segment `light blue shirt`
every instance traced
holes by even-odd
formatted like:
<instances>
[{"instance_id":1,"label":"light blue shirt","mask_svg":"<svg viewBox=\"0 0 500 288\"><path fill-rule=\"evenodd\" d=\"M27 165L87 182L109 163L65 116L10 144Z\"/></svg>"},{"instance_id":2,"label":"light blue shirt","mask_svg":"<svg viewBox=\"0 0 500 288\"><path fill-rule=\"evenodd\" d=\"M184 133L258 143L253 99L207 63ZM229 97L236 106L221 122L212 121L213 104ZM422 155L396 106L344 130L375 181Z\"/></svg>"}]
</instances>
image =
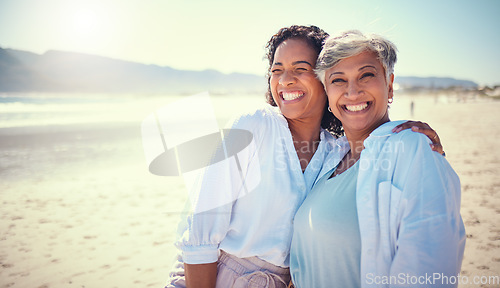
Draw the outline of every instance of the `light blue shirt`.
<instances>
[{"instance_id":1,"label":"light blue shirt","mask_svg":"<svg viewBox=\"0 0 500 288\"><path fill-rule=\"evenodd\" d=\"M239 163L233 161L223 165L215 165L208 167L204 174L202 183L196 187L197 191L190 191L201 198L200 203L211 197L228 197L237 200L202 213L190 213L185 224L180 230L181 235L175 245L182 250L182 257L185 263L192 264L212 263L217 261L220 249L241 258L256 256L272 264L283 267L289 267L289 254L292 235L292 219L320 174L325 158L334 147L336 139L326 130L320 132L320 142L318 148L303 174L287 122L277 108L269 106L238 118L231 128L249 130L253 135L254 143L237 155ZM242 177L245 178L246 188L240 186ZM324 169L325 173L330 169Z\"/></svg>"},{"instance_id":2,"label":"light blue shirt","mask_svg":"<svg viewBox=\"0 0 500 288\"><path fill-rule=\"evenodd\" d=\"M356 204L356 182L359 166L357 161L353 166L341 174L329 179L335 169L331 170L319 180L297 212L294 221L294 233L291 247L290 264L293 283L298 288L306 287L323 288L360 288L360 273L361 243Z\"/></svg>"},{"instance_id":3,"label":"light blue shirt","mask_svg":"<svg viewBox=\"0 0 500 288\"><path fill-rule=\"evenodd\" d=\"M458 177L444 157L432 151L429 146L430 141L425 135L405 130L396 134L390 130L403 121L385 123L372 132L364 142L364 147L359 162L359 171L356 187L356 200L361 239L361 287L406 287L417 281L413 287L438 287L454 287L458 285L447 284L443 279L457 276L460 270L465 244L465 230L460 214L460 183ZM325 161L339 163L345 153L332 152ZM339 146L346 145L347 140L343 137L337 141ZM302 252L291 250L292 254Z\"/></svg>"}]
</instances>

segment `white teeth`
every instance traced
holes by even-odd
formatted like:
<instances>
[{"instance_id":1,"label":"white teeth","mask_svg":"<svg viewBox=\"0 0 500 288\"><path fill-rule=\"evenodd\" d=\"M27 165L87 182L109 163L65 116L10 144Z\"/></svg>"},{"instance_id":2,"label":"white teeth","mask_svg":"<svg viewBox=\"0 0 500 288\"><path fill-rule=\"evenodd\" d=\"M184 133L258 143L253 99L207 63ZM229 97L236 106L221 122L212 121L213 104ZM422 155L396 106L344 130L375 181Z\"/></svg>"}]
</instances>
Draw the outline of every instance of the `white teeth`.
<instances>
[{"instance_id":1,"label":"white teeth","mask_svg":"<svg viewBox=\"0 0 500 288\"><path fill-rule=\"evenodd\" d=\"M345 106L348 111L356 112L359 111L363 110L368 107L368 103L362 103L364 104L352 105L347 105Z\"/></svg>"},{"instance_id":2,"label":"white teeth","mask_svg":"<svg viewBox=\"0 0 500 288\"><path fill-rule=\"evenodd\" d=\"M282 95L283 99L288 101L296 99L304 95L302 92L283 92Z\"/></svg>"}]
</instances>

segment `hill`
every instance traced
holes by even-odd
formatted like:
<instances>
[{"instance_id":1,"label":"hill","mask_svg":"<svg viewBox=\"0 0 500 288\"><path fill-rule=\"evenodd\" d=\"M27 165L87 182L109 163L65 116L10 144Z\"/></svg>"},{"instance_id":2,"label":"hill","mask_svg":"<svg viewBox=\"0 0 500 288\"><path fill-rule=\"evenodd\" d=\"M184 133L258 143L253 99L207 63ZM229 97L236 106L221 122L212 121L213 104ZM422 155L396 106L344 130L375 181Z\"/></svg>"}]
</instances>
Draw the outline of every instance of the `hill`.
<instances>
[{"instance_id":1,"label":"hill","mask_svg":"<svg viewBox=\"0 0 500 288\"><path fill-rule=\"evenodd\" d=\"M58 92L109 93L160 93L164 94L197 93L201 91L209 91L213 93L263 93L266 88L265 77L256 75L236 73L224 74L214 70L196 71L186 71L153 65L149 65L78 53L58 51L49 51L41 55L18 50L0 48L0 92Z\"/></svg>"},{"instance_id":2,"label":"hill","mask_svg":"<svg viewBox=\"0 0 500 288\"><path fill-rule=\"evenodd\" d=\"M478 88L478 84L472 81L466 80L462 80L446 77L425 77L403 76L395 76L395 82L398 83L400 88L405 89L416 89L420 88L429 89L445 89L455 87L470 89L474 89Z\"/></svg>"},{"instance_id":3,"label":"hill","mask_svg":"<svg viewBox=\"0 0 500 288\"><path fill-rule=\"evenodd\" d=\"M0 48L0 92L43 92L116 93L147 94L188 94L208 91L215 94L226 93L263 93L266 89L266 81L264 76L236 73L224 74L214 70L196 71L177 70L169 67L142 64L98 56L64 51L49 51L41 55L24 51ZM440 89L453 87L472 88L477 88L477 84L471 81L450 78L428 77L396 77L395 81L403 89Z\"/></svg>"}]
</instances>

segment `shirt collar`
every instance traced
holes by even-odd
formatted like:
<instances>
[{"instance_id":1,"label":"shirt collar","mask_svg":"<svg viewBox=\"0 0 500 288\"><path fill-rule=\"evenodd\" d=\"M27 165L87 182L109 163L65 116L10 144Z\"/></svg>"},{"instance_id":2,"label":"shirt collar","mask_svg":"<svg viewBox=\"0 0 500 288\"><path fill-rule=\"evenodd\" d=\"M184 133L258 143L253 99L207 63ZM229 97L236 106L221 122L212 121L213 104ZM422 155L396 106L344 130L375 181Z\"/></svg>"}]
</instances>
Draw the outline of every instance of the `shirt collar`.
<instances>
[{"instance_id":1,"label":"shirt collar","mask_svg":"<svg viewBox=\"0 0 500 288\"><path fill-rule=\"evenodd\" d=\"M364 142L365 147L372 141L376 138L383 137L387 137L393 134L392 129L398 125L406 122L405 120L401 120L399 121L390 121L385 123L378 127L373 131L372 132ZM344 136L337 140L336 144L342 152L343 151L347 148L348 149L349 148L349 144L346 137Z\"/></svg>"},{"instance_id":2,"label":"shirt collar","mask_svg":"<svg viewBox=\"0 0 500 288\"><path fill-rule=\"evenodd\" d=\"M268 108L269 111L276 116L276 119L278 119L280 125L281 125L289 129L288 123L285 117L284 116L281 112L278 106L275 106L269 105Z\"/></svg>"},{"instance_id":3,"label":"shirt collar","mask_svg":"<svg viewBox=\"0 0 500 288\"><path fill-rule=\"evenodd\" d=\"M407 122L403 120L399 120L401 121L390 121L385 123L378 127L369 135L367 139L365 139L364 144L365 148L370 148L373 142L382 138L386 138L390 136L391 135L396 134L391 130L396 126L405 122Z\"/></svg>"},{"instance_id":4,"label":"shirt collar","mask_svg":"<svg viewBox=\"0 0 500 288\"><path fill-rule=\"evenodd\" d=\"M288 130L289 128L288 122L285 117L281 112L279 108L280 107L269 105L269 109L272 113L276 115L276 117L281 125L284 125ZM326 141L330 143L335 141L335 137L329 132L325 129L321 127L320 130L320 143Z\"/></svg>"},{"instance_id":5,"label":"shirt collar","mask_svg":"<svg viewBox=\"0 0 500 288\"><path fill-rule=\"evenodd\" d=\"M392 129L396 126L405 122L407 122L403 120L399 120L401 121L390 121L383 124L378 127L373 131L372 132L369 137L379 137L388 136L392 134L393 134Z\"/></svg>"}]
</instances>

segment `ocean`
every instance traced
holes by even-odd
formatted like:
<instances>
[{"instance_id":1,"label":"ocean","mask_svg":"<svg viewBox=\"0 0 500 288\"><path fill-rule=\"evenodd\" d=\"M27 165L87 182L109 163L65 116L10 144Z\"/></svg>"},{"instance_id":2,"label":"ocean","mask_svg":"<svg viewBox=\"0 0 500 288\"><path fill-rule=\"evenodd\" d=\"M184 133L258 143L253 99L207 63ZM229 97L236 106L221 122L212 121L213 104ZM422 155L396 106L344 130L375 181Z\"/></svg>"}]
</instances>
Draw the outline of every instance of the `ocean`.
<instances>
[{"instance_id":1,"label":"ocean","mask_svg":"<svg viewBox=\"0 0 500 288\"><path fill-rule=\"evenodd\" d=\"M140 121L150 113L164 106L189 96L157 96L119 95L73 94L2 94L0 98L0 128L40 126L80 124L125 123L133 124ZM227 119L232 114L237 113L250 106L258 105L264 98L257 95L244 95L240 96L210 96L213 105L217 110L217 119Z\"/></svg>"}]
</instances>

